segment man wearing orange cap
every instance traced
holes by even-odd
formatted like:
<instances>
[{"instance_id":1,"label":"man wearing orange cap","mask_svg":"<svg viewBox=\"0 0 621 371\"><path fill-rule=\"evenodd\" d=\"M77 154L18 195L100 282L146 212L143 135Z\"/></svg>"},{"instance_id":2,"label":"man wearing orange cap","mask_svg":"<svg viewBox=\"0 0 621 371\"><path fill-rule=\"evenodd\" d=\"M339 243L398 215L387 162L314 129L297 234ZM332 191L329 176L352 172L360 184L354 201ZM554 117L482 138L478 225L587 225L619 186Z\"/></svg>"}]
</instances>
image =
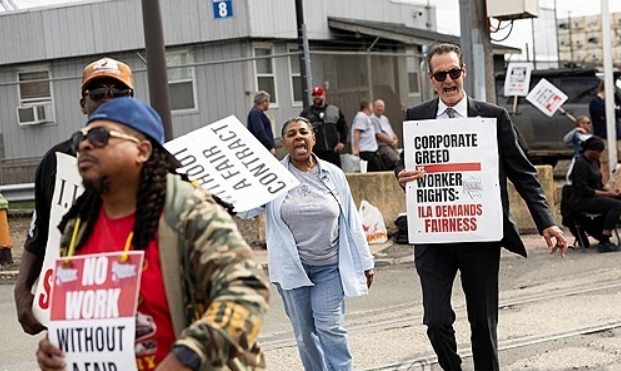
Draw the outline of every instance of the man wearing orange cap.
<instances>
[{"instance_id":1,"label":"man wearing orange cap","mask_svg":"<svg viewBox=\"0 0 621 371\"><path fill-rule=\"evenodd\" d=\"M49 227L50 213L56 177L56 152L75 155L71 149L71 139L54 146L44 155L36 170L35 177L35 207L28 235L25 244L19 272L14 290L14 295L19 322L25 332L34 335L46 328L34 317L32 309L34 297L31 291L33 286L41 272L47 244ZM119 61L109 58L103 58L89 64L84 70L82 80L80 106L83 114L88 115L102 104L111 99L119 97L132 96L134 87L132 72L129 66Z\"/></svg>"},{"instance_id":2,"label":"man wearing orange cap","mask_svg":"<svg viewBox=\"0 0 621 371\"><path fill-rule=\"evenodd\" d=\"M313 104L303 110L299 115L311 121L315 130L316 142L313 152L320 158L341 167L340 156L347 142L348 128L345 118L342 112L338 107L326 103L325 92L321 86L315 86L311 92L313 100Z\"/></svg>"}]
</instances>

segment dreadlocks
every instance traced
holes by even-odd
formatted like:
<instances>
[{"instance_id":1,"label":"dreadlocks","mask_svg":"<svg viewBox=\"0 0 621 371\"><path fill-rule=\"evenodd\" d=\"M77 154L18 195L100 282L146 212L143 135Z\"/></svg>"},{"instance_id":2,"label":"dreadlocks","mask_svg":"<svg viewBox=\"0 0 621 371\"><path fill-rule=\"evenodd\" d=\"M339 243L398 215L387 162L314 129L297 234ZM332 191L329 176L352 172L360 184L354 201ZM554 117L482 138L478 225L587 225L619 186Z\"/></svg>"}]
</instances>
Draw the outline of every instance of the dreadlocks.
<instances>
[{"instance_id":1,"label":"dreadlocks","mask_svg":"<svg viewBox=\"0 0 621 371\"><path fill-rule=\"evenodd\" d=\"M136 209L132 243L134 249L139 250L145 249L150 241L154 238L165 201L166 191L166 177L168 173L174 173L181 166L179 162L166 154L160 146L153 144L153 149L150 157L141 169L140 183L137 193ZM78 249L87 241L92 232L101 207L101 196L93 190L86 190L63 217L58 227L62 232L66 228L68 221L78 217L84 222L88 222L83 237L76 247ZM232 206L213 195L216 202L232 214Z\"/></svg>"}]
</instances>

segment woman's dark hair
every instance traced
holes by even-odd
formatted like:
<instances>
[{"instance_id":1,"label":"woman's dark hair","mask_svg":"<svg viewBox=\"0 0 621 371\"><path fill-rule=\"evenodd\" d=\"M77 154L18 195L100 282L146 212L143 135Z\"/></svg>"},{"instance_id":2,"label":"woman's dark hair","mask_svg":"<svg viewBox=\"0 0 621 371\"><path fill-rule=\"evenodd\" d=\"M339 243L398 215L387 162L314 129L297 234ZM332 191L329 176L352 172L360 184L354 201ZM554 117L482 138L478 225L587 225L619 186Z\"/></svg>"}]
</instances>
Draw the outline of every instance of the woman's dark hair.
<instances>
[{"instance_id":1,"label":"woman's dark hair","mask_svg":"<svg viewBox=\"0 0 621 371\"><path fill-rule=\"evenodd\" d=\"M135 220L133 231L134 235L132 242L134 249L139 250L145 249L149 243L155 236L166 196L167 173L175 173L181 164L157 144L153 143L153 149L150 157L144 165L141 171L139 187L137 193ZM86 190L63 217L58 227L63 232L69 220L79 217L84 222L89 222L80 243L85 242L91 234L100 211L101 203L101 198L99 194L91 190ZM230 213L232 213L231 205L214 196L214 199ZM75 249L79 249L82 245L77 245Z\"/></svg>"},{"instance_id":2,"label":"woman's dark hair","mask_svg":"<svg viewBox=\"0 0 621 371\"><path fill-rule=\"evenodd\" d=\"M303 117L292 117L286 120L282 127L281 134L282 137L284 138L287 127L292 123L300 121L305 123L314 134L315 130L315 129L312 123L307 119Z\"/></svg>"}]
</instances>

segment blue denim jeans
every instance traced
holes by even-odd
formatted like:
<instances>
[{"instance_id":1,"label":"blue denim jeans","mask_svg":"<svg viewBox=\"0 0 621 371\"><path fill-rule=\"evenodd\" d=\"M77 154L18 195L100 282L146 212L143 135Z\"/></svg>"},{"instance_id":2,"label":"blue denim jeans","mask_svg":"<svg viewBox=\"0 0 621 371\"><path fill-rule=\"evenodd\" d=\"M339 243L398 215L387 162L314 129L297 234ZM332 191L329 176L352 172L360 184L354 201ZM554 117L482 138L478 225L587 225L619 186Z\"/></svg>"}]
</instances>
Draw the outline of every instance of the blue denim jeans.
<instances>
[{"instance_id":1,"label":"blue denim jeans","mask_svg":"<svg viewBox=\"0 0 621 371\"><path fill-rule=\"evenodd\" d=\"M291 321L303 366L306 371L352 370L352 358L348 341L348 335L344 325L345 310L343 289L337 264L325 266L311 266L302 264L314 286L307 286L285 291L277 284L278 290L283 300L285 311Z\"/></svg>"}]
</instances>

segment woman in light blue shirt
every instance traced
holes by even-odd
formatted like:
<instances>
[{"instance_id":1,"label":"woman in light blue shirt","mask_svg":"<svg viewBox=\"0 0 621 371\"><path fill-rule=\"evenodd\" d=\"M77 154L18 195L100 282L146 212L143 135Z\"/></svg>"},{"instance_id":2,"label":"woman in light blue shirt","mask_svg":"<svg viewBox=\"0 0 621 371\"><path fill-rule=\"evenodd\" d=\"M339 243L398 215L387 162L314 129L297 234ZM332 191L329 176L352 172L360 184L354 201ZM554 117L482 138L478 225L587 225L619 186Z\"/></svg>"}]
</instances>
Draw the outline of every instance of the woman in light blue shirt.
<instances>
[{"instance_id":1,"label":"woman in light blue shirt","mask_svg":"<svg viewBox=\"0 0 621 371\"><path fill-rule=\"evenodd\" d=\"M287 121L282 128L283 145L288 154L281 162L300 181L300 185L260 208L252 210L239 216L247 218L266 212L266 232L270 281L276 284L293 327L300 356L305 370L352 370L352 359L347 332L344 326L344 298L366 295L372 283L374 262L344 173L337 167L320 159L312 153L315 140L312 124L304 118L295 117Z\"/></svg>"}]
</instances>

